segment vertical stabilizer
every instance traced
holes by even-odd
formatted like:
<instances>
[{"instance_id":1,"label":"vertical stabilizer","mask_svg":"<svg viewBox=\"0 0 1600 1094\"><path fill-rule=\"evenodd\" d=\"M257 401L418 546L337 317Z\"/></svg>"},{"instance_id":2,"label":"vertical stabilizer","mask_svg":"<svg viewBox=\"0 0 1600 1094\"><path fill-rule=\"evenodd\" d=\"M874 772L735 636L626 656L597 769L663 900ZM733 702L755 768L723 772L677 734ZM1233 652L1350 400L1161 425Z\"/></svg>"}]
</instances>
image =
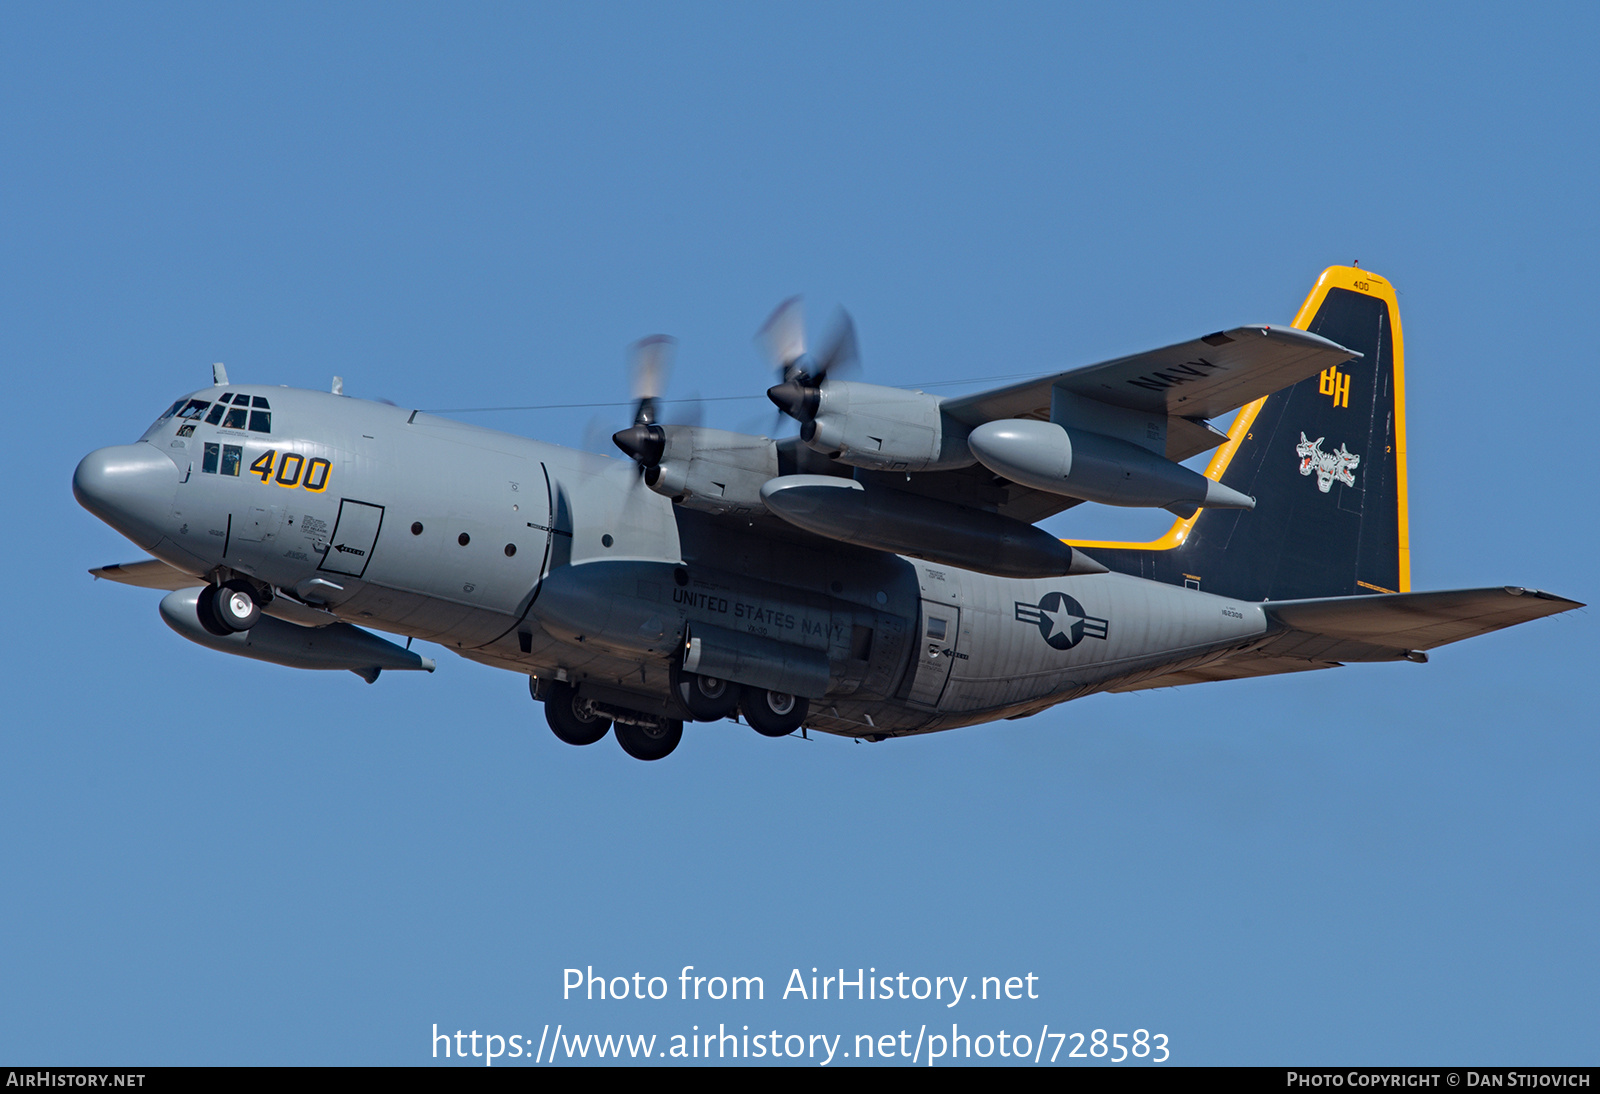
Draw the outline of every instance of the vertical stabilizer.
<instances>
[{"instance_id":1,"label":"vertical stabilizer","mask_svg":"<svg viewBox=\"0 0 1600 1094\"><path fill-rule=\"evenodd\" d=\"M1144 544L1070 541L1113 570L1244 599L1271 600L1407 591L1410 585L1402 335L1395 291L1386 280L1360 268L1337 266L1325 269L1292 325L1327 338L1364 355L1243 407L1205 475L1258 500L1254 511L1207 509L1176 523L1162 539Z\"/></svg>"}]
</instances>

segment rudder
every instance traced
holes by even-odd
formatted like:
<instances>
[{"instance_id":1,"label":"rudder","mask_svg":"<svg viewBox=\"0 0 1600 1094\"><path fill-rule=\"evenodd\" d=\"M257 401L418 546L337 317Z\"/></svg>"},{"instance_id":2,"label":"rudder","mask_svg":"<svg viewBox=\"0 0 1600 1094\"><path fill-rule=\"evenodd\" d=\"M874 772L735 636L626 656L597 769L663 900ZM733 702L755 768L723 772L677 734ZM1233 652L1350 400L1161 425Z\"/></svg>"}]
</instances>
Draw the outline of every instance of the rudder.
<instances>
[{"instance_id":1,"label":"rudder","mask_svg":"<svg viewBox=\"0 0 1600 1094\"><path fill-rule=\"evenodd\" d=\"M1150 544L1070 541L1113 570L1247 600L1276 600L1405 591L1410 589L1403 347L1397 299L1388 281L1359 268L1336 266L1325 269L1292 324L1364 354L1242 408L1205 475L1257 499L1255 510L1202 510Z\"/></svg>"}]
</instances>

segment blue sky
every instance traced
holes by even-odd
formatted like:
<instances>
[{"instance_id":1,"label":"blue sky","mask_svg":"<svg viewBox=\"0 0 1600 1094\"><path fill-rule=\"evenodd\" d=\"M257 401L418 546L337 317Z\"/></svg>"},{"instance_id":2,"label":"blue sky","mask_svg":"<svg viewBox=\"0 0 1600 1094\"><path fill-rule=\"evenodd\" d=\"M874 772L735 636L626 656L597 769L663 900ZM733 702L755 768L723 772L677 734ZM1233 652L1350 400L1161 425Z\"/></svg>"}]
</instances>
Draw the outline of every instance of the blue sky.
<instances>
[{"instance_id":1,"label":"blue sky","mask_svg":"<svg viewBox=\"0 0 1600 1094\"><path fill-rule=\"evenodd\" d=\"M71 469L89 449L128 441L221 359L236 381L326 387L430 409L624 400L623 346L657 330L680 338L672 395L747 398L706 404L710 424L771 426L753 332L779 299L803 291L817 319L840 303L856 316L869 379L910 385L1066 368L1248 322L1288 322L1321 268L1357 259L1398 286L1407 342L1415 588L1529 585L1592 602L1596 106L1592 8L1393 7L928 5L297 6L9 6L0 16L0 336L12 447L0 811L0 1060L35 1063L415 1063L430 1060L430 1031L684 1033L722 1024L851 1037L960 1022L963 1030L1161 1031L1179 1063L1596 1063L1597 763L1593 613L1578 611L1401 664L1077 701L1028 720L876 745L765 739L733 726L700 728L659 765L555 741L520 679L445 655L434 676L298 673L193 647L159 622L156 594L89 580L87 568L140 555L71 499ZM775 998L793 968L961 976L1037 974L1040 998L947 1010L928 1003L805 1003ZM562 1001L563 968L762 976L769 998L754 1005ZM463 414L479 423L570 445L626 423L618 408ZM1082 507L1051 526L1084 537L1157 534L1166 519Z\"/></svg>"}]
</instances>

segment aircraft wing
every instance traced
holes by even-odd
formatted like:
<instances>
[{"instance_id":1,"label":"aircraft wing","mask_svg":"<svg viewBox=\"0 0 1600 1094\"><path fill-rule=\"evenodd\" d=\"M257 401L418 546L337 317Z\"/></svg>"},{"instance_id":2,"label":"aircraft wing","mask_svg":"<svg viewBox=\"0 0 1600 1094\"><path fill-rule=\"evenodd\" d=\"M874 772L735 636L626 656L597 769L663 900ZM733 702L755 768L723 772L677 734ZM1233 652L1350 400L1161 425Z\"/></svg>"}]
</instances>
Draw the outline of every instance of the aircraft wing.
<instances>
[{"instance_id":1,"label":"aircraft wing","mask_svg":"<svg viewBox=\"0 0 1600 1094\"><path fill-rule=\"evenodd\" d=\"M1286 326L1243 326L1173 345L978 393L945 399L941 410L970 427L1009 417L1049 420L1052 388L1114 407L1168 417L1165 457L1177 462L1220 444L1226 437L1206 421L1360 355L1317 335Z\"/></svg>"},{"instance_id":2,"label":"aircraft wing","mask_svg":"<svg viewBox=\"0 0 1600 1094\"><path fill-rule=\"evenodd\" d=\"M139 587L168 590L172 591L206 585L207 580L183 572L158 559L146 559L135 562L109 565L92 569L88 572L97 577Z\"/></svg>"},{"instance_id":3,"label":"aircraft wing","mask_svg":"<svg viewBox=\"0 0 1600 1094\"><path fill-rule=\"evenodd\" d=\"M1133 681L1108 690L1122 692L1335 667L1346 661L1395 661L1414 651L1423 651L1583 606L1577 602L1537 590L1514 587L1322 598L1268 603L1265 611L1282 629L1251 649L1200 666Z\"/></svg>"}]
</instances>

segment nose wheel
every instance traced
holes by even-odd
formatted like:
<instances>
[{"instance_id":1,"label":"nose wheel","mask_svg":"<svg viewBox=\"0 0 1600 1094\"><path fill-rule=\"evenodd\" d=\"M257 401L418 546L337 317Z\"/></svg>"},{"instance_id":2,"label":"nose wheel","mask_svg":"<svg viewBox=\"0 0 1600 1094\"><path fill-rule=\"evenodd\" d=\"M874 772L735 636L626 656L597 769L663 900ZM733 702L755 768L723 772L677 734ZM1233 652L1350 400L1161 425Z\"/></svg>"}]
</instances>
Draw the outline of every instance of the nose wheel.
<instances>
[{"instance_id":1,"label":"nose wheel","mask_svg":"<svg viewBox=\"0 0 1600 1094\"><path fill-rule=\"evenodd\" d=\"M200 622L208 631L221 637L250 630L261 617L261 609L254 586L241 579L235 579L218 586L206 586L197 599L197 610Z\"/></svg>"}]
</instances>

